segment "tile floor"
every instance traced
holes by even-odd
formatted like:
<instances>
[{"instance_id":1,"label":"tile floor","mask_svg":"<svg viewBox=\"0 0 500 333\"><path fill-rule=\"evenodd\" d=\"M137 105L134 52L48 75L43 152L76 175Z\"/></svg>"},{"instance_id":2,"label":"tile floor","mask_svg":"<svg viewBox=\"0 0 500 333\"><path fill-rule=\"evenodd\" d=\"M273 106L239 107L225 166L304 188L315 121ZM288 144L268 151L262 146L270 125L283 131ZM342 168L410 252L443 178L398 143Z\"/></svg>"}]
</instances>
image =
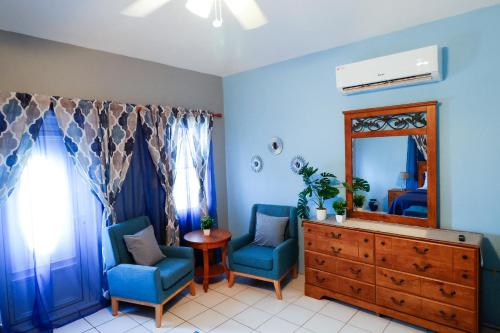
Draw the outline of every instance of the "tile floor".
<instances>
[{"instance_id":1,"label":"tile floor","mask_svg":"<svg viewBox=\"0 0 500 333\"><path fill-rule=\"evenodd\" d=\"M284 286L282 302L276 299L271 284L253 280L237 278L236 283L232 288L228 288L225 280L211 284L208 293L204 293L198 283L196 297L184 292L165 306L165 312L161 328L156 329L154 319L154 311L148 308L122 304L118 317L112 317L110 308L103 309L85 318L53 331L57 333L147 333L151 332L158 333L202 333L206 332L217 333L285 333L289 332L304 333L368 333L407 333L426 332L425 329L416 327L370 313L338 302L312 299L303 295L304 276L300 275L297 279L292 280Z\"/></svg>"}]
</instances>

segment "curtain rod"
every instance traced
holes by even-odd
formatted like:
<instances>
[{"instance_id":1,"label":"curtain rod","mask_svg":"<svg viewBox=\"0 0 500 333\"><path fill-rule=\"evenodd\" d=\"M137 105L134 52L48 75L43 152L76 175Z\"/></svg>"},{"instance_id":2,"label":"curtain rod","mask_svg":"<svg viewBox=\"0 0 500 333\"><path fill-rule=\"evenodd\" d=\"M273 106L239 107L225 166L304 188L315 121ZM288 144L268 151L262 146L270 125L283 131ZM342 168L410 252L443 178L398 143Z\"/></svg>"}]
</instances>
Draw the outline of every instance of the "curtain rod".
<instances>
[{"instance_id":1,"label":"curtain rod","mask_svg":"<svg viewBox=\"0 0 500 333\"><path fill-rule=\"evenodd\" d=\"M220 118L222 119L224 115L222 114L224 113L211 113L214 118ZM137 112L141 112L142 111L142 107L140 105L137 109Z\"/></svg>"}]
</instances>

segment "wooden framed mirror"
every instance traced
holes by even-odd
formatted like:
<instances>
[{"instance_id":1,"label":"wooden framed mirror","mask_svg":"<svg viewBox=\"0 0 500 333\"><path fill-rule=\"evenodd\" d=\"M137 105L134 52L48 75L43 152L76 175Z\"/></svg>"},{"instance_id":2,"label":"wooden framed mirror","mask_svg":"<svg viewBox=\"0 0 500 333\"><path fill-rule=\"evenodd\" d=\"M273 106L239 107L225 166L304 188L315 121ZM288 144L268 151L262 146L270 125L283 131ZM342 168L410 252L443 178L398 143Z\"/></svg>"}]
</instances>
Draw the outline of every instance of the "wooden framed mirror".
<instances>
[{"instance_id":1,"label":"wooden framed mirror","mask_svg":"<svg viewBox=\"0 0 500 333\"><path fill-rule=\"evenodd\" d=\"M360 195L365 196L365 201L362 207L355 208L352 191L345 191L348 206L347 213L348 217L435 228L437 227L437 171L436 160L437 128L437 101L381 107L367 109L344 111L346 182L352 185L356 179L365 179L370 185L370 192L356 191L356 204L360 204Z\"/></svg>"}]
</instances>

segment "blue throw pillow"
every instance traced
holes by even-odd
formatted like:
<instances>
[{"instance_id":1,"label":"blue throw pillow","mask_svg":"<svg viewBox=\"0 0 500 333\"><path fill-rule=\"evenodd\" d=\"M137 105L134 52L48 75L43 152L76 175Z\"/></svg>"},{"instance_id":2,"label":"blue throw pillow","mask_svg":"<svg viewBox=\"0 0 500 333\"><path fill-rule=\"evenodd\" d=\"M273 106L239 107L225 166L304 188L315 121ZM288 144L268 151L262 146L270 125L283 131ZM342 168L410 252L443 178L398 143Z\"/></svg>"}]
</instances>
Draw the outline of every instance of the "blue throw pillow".
<instances>
[{"instance_id":1,"label":"blue throw pillow","mask_svg":"<svg viewBox=\"0 0 500 333\"><path fill-rule=\"evenodd\" d=\"M256 217L256 229L254 241L254 245L276 247L284 241L286 227L289 221L289 217L278 217L266 215L261 213L257 212Z\"/></svg>"}]
</instances>

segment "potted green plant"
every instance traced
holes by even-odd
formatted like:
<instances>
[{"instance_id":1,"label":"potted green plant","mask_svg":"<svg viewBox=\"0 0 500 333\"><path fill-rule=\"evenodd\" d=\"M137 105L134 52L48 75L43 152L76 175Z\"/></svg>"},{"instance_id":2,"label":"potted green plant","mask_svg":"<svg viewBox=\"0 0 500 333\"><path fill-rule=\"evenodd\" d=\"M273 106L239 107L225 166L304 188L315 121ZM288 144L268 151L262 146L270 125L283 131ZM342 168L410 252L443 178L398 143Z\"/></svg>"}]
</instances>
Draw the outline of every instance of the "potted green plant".
<instances>
[{"instance_id":1,"label":"potted green plant","mask_svg":"<svg viewBox=\"0 0 500 333\"><path fill-rule=\"evenodd\" d=\"M304 190L299 193L298 208L298 216L305 219L309 218L310 210L308 204L310 199L316 206L316 216L317 220L321 221L326 219L327 212L324 206L324 201L338 196L339 190L336 186L338 183L336 176L332 173L324 172L317 175L318 169L306 164L301 168L299 172L306 186Z\"/></svg>"},{"instance_id":2,"label":"potted green plant","mask_svg":"<svg viewBox=\"0 0 500 333\"><path fill-rule=\"evenodd\" d=\"M358 192L362 191L365 192L369 192L370 190L370 186L368 182L366 180L359 177L355 177L354 176L352 185L345 182L343 184L347 190L353 193L353 199L354 209L357 210L363 210L363 207L366 200L366 196L361 193Z\"/></svg>"},{"instance_id":3,"label":"potted green plant","mask_svg":"<svg viewBox=\"0 0 500 333\"><path fill-rule=\"evenodd\" d=\"M343 199L342 198L333 202L332 206L336 214L336 220L338 223L342 223L345 221L346 217L345 215L347 206L347 202Z\"/></svg>"},{"instance_id":4,"label":"potted green plant","mask_svg":"<svg viewBox=\"0 0 500 333\"><path fill-rule=\"evenodd\" d=\"M210 234L210 229L214 223L214 222L213 218L208 215L203 217L202 217L200 221L201 229L202 229L205 236L209 236Z\"/></svg>"}]
</instances>

